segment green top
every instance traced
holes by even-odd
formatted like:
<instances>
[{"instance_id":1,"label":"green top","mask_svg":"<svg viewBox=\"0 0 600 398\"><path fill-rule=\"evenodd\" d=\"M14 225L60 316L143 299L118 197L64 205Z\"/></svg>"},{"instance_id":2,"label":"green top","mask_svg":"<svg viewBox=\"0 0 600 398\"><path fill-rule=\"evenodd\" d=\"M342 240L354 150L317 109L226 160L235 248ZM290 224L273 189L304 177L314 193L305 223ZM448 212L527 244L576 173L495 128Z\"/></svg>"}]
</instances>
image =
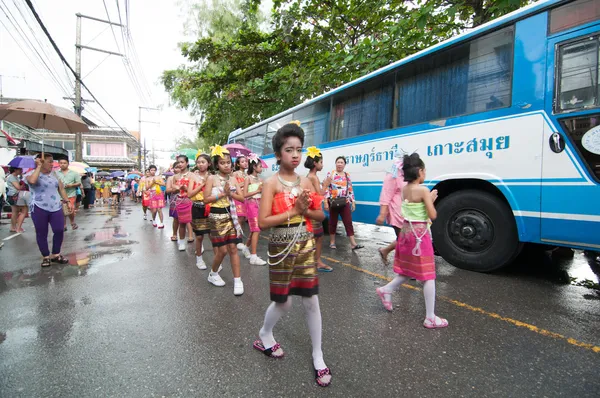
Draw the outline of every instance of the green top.
<instances>
[{"instance_id":1,"label":"green top","mask_svg":"<svg viewBox=\"0 0 600 398\"><path fill-rule=\"evenodd\" d=\"M101 182L97 181L94 183L94 185L96 189L100 189L101 187Z\"/></svg>"},{"instance_id":2,"label":"green top","mask_svg":"<svg viewBox=\"0 0 600 398\"><path fill-rule=\"evenodd\" d=\"M66 185L76 184L77 183L81 183L81 178L77 172L70 170L65 174L61 170L57 170L55 174L60 181L61 181L65 187L66 192L68 197L75 197L77 194L77 187L66 188Z\"/></svg>"},{"instance_id":3,"label":"green top","mask_svg":"<svg viewBox=\"0 0 600 398\"><path fill-rule=\"evenodd\" d=\"M409 202L405 200L402 204L402 214L404 218L408 221L419 222L427 222L429 218L427 212L424 202L414 203Z\"/></svg>"}]
</instances>

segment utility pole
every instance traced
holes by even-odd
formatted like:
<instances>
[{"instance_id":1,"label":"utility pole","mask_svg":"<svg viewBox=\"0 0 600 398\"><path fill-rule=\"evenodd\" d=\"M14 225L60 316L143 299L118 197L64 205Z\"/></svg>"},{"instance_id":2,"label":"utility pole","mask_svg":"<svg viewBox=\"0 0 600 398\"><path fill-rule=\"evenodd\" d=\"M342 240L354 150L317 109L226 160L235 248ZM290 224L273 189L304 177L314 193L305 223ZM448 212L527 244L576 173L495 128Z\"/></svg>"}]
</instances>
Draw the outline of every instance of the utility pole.
<instances>
[{"instance_id":1,"label":"utility pole","mask_svg":"<svg viewBox=\"0 0 600 398\"><path fill-rule=\"evenodd\" d=\"M76 13L76 30L76 66L75 66L77 77L75 80L75 93L74 110L77 115L81 117L83 108L82 109L81 86L80 80L81 78L81 50L84 49L100 52L123 57L124 55L114 52L104 50L87 46L81 44L81 28L82 18L84 18L98 22L123 27L123 25L109 21ZM83 133L79 132L75 134L75 161L83 161L82 134Z\"/></svg>"},{"instance_id":2,"label":"utility pole","mask_svg":"<svg viewBox=\"0 0 600 398\"><path fill-rule=\"evenodd\" d=\"M142 122L148 123L159 124L161 123L150 121L146 121L142 120L142 109L150 110L155 111L160 111L160 108L154 108L148 107L138 106L138 124L139 130L138 132L140 136L140 145L138 153L139 155L138 163L141 171L142 163L142 146L141 144L142 134L141 130L142 126ZM146 158L147 154L146 143L146 139L144 136L143 145L143 167L145 172L147 165ZM154 158L154 153L153 156Z\"/></svg>"}]
</instances>

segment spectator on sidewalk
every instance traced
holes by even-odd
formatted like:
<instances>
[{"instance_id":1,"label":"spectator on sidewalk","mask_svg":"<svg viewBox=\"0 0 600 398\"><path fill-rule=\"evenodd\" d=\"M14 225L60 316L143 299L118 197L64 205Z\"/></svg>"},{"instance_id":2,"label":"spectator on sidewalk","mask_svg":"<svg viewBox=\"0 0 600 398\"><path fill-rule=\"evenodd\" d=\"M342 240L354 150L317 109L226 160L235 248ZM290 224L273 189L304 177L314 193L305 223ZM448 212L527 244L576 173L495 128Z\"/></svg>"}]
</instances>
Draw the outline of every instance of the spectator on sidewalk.
<instances>
[{"instance_id":1,"label":"spectator on sidewalk","mask_svg":"<svg viewBox=\"0 0 600 398\"><path fill-rule=\"evenodd\" d=\"M26 188L22 182L21 178L23 169L11 167L9 170L10 173L6 180L8 202L11 206L12 213L11 216L11 226L10 231L13 232L21 233L25 232L22 227L24 221L27 215L27 204L25 200Z\"/></svg>"},{"instance_id":2,"label":"spectator on sidewalk","mask_svg":"<svg viewBox=\"0 0 600 398\"><path fill-rule=\"evenodd\" d=\"M0 169L0 220L1 218L2 212L4 204L6 200L6 191L5 174L4 170L1 166Z\"/></svg>"},{"instance_id":3,"label":"spectator on sidewalk","mask_svg":"<svg viewBox=\"0 0 600 398\"><path fill-rule=\"evenodd\" d=\"M67 193L68 199L72 205L73 209L76 209L77 189L81 187L81 179L78 173L69 169L69 160L64 158L59 160L60 169L55 173L57 177L62 183ZM78 227L75 221L75 210L68 215L71 224L72 230L76 230ZM65 217L65 231L66 229L66 216Z\"/></svg>"},{"instance_id":4,"label":"spectator on sidewalk","mask_svg":"<svg viewBox=\"0 0 600 398\"><path fill-rule=\"evenodd\" d=\"M60 264L67 264L68 260L60 254L64 235L63 229L65 222L63 210L63 204L67 206L70 212L74 212L74 206L68 196L63 184L58 178L58 173L52 173L53 158L52 154L37 154L35 161L37 167L26 175L26 181L30 188L32 193L30 208L31 217L36 231L36 240L43 258L41 266L46 267L50 266L52 262ZM52 255L48 246L48 224L52 228L53 234Z\"/></svg>"},{"instance_id":5,"label":"spectator on sidewalk","mask_svg":"<svg viewBox=\"0 0 600 398\"><path fill-rule=\"evenodd\" d=\"M89 209L91 203L90 202L92 198L92 184L89 176L87 175L83 175L81 179L84 195L83 201L84 209Z\"/></svg>"}]
</instances>

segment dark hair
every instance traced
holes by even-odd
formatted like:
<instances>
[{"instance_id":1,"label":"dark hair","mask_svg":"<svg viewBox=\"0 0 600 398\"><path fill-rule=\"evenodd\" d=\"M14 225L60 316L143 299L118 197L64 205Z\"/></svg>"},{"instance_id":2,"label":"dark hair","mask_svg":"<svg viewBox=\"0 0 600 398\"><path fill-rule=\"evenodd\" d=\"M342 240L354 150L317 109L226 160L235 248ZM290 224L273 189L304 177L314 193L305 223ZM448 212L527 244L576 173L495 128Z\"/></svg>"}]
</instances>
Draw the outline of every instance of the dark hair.
<instances>
[{"instance_id":1,"label":"dark hair","mask_svg":"<svg viewBox=\"0 0 600 398\"><path fill-rule=\"evenodd\" d=\"M154 168L156 171L157 169L158 168L154 165L150 165L148 168L148 172L149 171Z\"/></svg>"},{"instance_id":2,"label":"dark hair","mask_svg":"<svg viewBox=\"0 0 600 398\"><path fill-rule=\"evenodd\" d=\"M214 171L216 174L219 170L218 166L219 160L222 157L217 155L212 157L212 164L214 168ZM223 158L224 160L225 156L229 156L230 158L230 163L231 161L231 156L229 153L225 153L223 154Z\"/></svg>"},{"instance_id":3,"label":"dark hair","mask_svg":"<svg viewBox=\"0 0 600 398\"><path fill-rule=\"evenodd\" d=\"M304 139L305 135L303 129L295 123L288 123L277 130L276 134L272 137L272 147L275 154L281 155L281 150L287 138L292 137L296 137L300 140L302 145L304 145ZM277 163L279 166L280 162L278 159Z\"/></svg>"},{"instance_id":4,"label":"dark hair","mask_svg":"<svg viewBox=\"0 0 600 398\"><path fill-rule=\"evenodd\" d=\"M189 159L186 155L182 154L181 154L177 156L177 160L182 159L184 159L186 163L188 168L189 168Z\"/></svg>"},{"instance_id":5,"label":"dark hair","mask_svg":"<svg viewBox=\"0 0 600 398\"><path fill-rule=\"evenodd\" d=\"M88 178L88 175L86 174L82 176L81 179L82 180L84 180Z\"/></svg>"},{"instance_id":6,"label":"dark hair","mask_svg":"<svg viewBox=\"0 0 600 398\"><path fill-rule=\"evenodd\" d=\"M313 170L316 166L316 164L320 162L323 158L320 154L319 156L311 157L307 157L304 164L304 167L310 170Z\"/></svg>"},{"instance_id":7,"label":"dark hair","mask_svg":"<svg viewBox=\"0 0 600 398\"><path fill-rule=\"evenodd\" d=\"M418 153L414 153L410 155L404 155L403 161L403 165L402 169L404 174L404 180L407 182L412 182L416 180L419 176L419 171L425 168L425 165L423 161L420 157Z\"/></svg>"},{"instance_id":8,"label":"dark hair","mask_svg":"<svg viewBox=\"0 0 600 398\"><path fill-rule=\"evenodd\" d=\"M202 153L196 157L196 163L198 159L201 158L205 159L208 164L208 168L207 171L212 174L214 169L211 160L210 156L208 154Z\"/></svg>"},{"instance_id":9,"label":"dark hair","mask_svg":"<svg viewBox=\"0 0 600 398\"><path fill-rule=\"evenodd\" d=\"M14 167L9 167L9 173L11 174L15 172L16 170L20 170L22 168Z\"/></svg>"},{"instance_id":10,"label":"dark hair","mask_svg":"<svg viewBox=\"0 0 600 398\"><path fill-rule=\"evenodd\" d=\"M68 158L64 157L60 157L57 159L59 162L64 160L65 161L69 164L70 164L70 162Z\"/></svg>"},{"instance_id":11,"label":"dark hair","mask_svg":"<svg viewBox=\"0 0 600 398\"><path fill-rule=\"evenodd\" d=\"M336 164L337 162L337 161L341 159L342 160L344 161L344 164L347 164L347 161L345 156L338 156L335 161Z\"/></svg>"},{"instance_id":12,"label":"dark hair","mask_svg":"<svg viewBox=\"0 0 600 398\"><path fill-rule=\"evenodd\" d=\"M254 172L254 168L258 165L260 164L262 168L262 164L259 159L258 163L255 164L255 163L249 161L248 169L247 170L247 174L250 175Z\"/></svg>"},{"instance_id":13,"label":"dark hair","mask_svg":"<svg viewBox=\"0 0 600 398\"><path fill-rule=\"evenodd\" d=\"M241 169L240 164L240 160L243 158L247 158L247 156L245 155L241 155L236 158L234 168L235 171L239 171Z\"/></svg>"},{"instance_id":14,"label":"dark hair","mask_svg":"<svg viewBox=\"0 0 600 398\"><path fill-rule=\"evenodd\" d=\"M53 155L50 153L46 153L48 152L44 153L44 159L53 158ZM37 159L41 159L42 157L42 153L38 153L35 157Z\"/></svg>"}]
</instances>

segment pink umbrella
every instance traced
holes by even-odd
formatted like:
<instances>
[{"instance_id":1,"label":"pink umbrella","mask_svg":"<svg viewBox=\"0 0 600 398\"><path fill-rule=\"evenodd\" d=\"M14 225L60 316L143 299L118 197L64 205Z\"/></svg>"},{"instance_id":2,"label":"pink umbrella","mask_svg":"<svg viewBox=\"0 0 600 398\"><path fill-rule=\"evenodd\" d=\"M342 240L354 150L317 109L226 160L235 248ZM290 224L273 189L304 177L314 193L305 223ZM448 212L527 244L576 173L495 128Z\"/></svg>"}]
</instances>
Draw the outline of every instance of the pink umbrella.
<instances>
[{"instance_id":1,"label":"pink umbrella","mask_svg":"<svg viewBox=\"0 0 600 398\"><path fill-rule=\"evenodd\" d=\"M232 144L228 144L223 147L228 149L232 157L238 157L241 155L248 156L252 151L248 148L240 144L234 143Z\"/></svg>"}]
</instances>

